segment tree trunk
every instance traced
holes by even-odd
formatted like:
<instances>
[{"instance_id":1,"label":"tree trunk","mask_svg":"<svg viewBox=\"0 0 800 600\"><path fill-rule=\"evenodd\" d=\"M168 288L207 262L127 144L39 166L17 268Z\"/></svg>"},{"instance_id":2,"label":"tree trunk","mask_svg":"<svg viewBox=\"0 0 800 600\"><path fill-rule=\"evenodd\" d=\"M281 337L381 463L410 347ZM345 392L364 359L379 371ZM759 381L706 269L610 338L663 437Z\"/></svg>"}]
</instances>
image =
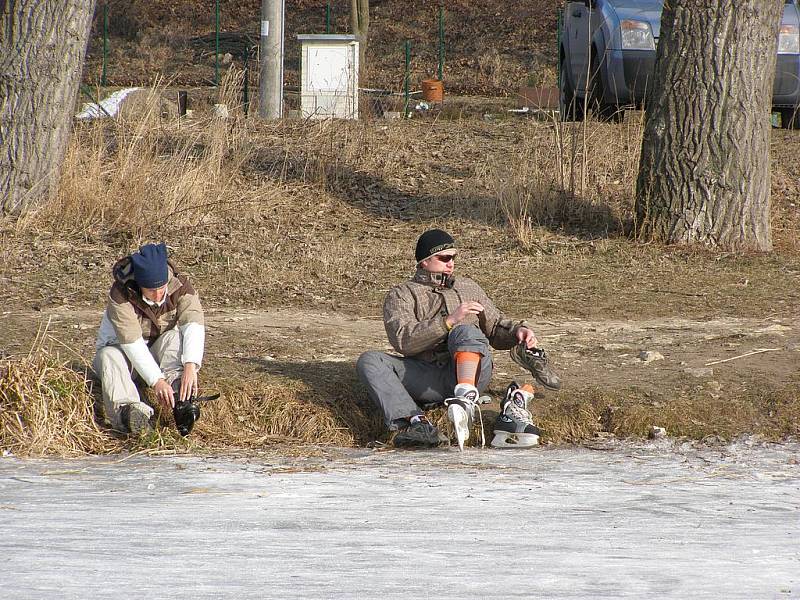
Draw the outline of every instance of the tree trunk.
<instances>
[{"instance_id":1,"label":"tree trunk","mask_svg":"<svg viewBox=\"0 0 800 600\"><path fill-rule=\"evenodd\" d=\"M20 214L47 201L53 192L58 181L59 172L69 138L77 90L80 82L95 0L0 0L0 214Z\"/></svg>"},{"instance_id":2,"label":"tree trunk","mask_svg":"<svg viewBox=\"0 0 800 600\"><path fill-rule=\"evenodd\" d=\"M368 38L369 24L369 0L351 0L351 28L359 43L359 71L363 73Z\"/></svg>"},{"instance_id":3,"label":"tree trunk","mask_svg":"<svg viewBox=\"0 0 800 600\"><path fill-rule=\"evenodd\" d=\"M636 199L637 233L641 238L681 244L699 243L736 250L771 250L769 145L772 83L775 69L777 34L784 0L668 0L664 6L652 94L646 112Z\"/></svg>"}]
</instances>

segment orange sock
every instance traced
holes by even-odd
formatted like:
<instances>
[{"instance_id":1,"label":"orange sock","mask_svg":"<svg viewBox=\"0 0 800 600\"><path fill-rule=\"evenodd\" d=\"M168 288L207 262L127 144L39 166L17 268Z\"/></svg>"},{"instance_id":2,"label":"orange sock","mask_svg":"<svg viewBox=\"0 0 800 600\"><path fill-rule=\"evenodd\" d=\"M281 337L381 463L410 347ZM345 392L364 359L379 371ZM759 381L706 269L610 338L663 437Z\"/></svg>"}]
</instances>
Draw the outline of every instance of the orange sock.
<instances>
[{"instance_id":1,"label":"orange sock","mask_svg":"<svg viewBox=\"0 0 800 600\"><path fill-rule=\"evenodd\" d=\"M464 351L455 351L457 385L463 383L475 386L477 382L477 375L478 369L482 356L480 353Z\"/></svg>"}]
</instances>

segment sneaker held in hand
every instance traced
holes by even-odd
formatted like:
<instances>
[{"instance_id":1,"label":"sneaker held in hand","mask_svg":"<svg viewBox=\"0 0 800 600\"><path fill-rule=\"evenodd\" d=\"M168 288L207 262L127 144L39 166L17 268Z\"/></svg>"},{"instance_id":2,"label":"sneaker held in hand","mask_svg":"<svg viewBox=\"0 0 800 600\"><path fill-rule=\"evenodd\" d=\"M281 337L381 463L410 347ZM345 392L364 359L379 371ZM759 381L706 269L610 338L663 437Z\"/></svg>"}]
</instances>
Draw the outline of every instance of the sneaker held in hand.
<instances>
[{"instance_id":1,"label":"sneaker held in hand","mask_svg":"<svg viewBox=\"0 0 800 600\"><path fill-rule=\"evenodd\" d=\"M550 368L546 354L543 349L536 348L528 349L523 342L510 349L510 357L519 365L531 372L535 379L546 388L552 390L558 390L561 386L561 381L558 375Z\"/></svg>"}]
</instances>

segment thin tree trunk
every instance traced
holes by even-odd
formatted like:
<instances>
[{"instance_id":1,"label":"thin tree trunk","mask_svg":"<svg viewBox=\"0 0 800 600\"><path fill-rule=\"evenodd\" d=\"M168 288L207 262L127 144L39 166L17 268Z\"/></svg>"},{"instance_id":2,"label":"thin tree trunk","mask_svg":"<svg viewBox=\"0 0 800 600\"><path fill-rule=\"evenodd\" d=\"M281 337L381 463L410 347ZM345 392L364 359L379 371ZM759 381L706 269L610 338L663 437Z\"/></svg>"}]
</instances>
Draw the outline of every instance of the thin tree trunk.
<instances>
[{"instance_id":1,"label":"thin tree trunk","mask_svg":"<svg viewBox=\"0 0 800 600\"><path fill-rule=\"evenodd\" d=\"M362 73L365 65L365 58L367 46L369 26L369 0L351 0L351 30L356 37L359 43L359 69Z\"/></svg>"},{"instance_id":2,"label":"thin tree trunk","mask_svg":"<svg viewBox=\"0 0 800 600\"><path fill-rule=\"evenodd\" d=\"M95 0L0 0L0 214L22 213L47 201L57 185L60 166L68 143L77 90L80 82Z\"/></svg>"},{"instance_id":3,"label":"thin tree trunk","mask_svg":"<svg viewBox=\"0 0 800 600\"><path fill-rule=\"evenodd\" d=\"M682 244L698 243L738 250L750 249L771 250L769 150L771 99L776 57L776 41L783 0L666 0L664 7L652 96L646 113L636 198L637 233L643 238Z\"/></svg>"}]
</instances>

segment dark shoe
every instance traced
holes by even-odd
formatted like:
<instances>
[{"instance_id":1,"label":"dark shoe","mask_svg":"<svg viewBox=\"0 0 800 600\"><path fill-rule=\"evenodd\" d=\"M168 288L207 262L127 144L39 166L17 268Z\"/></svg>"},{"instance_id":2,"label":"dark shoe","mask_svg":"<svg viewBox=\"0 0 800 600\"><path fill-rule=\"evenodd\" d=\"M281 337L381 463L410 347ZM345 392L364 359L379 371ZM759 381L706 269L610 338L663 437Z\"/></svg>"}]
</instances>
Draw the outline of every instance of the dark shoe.
<instances>
[{"instance_id":1,"label":"dark shoe","mask_svg":"<svg viewBox=\"0 0 800 600\"><path fill-rule=\"evenodd\" d=\"M435 426L425 419L420 419L403 430L399 431L395 436L393 443L395 447L402 448L413 448L436 447L447 441Z\"/></svg>"},{"instance_id":2,"label":"dark shoe","mask_svg":"<svg viewBox=\"0 0 800 600\"><path fill-rule=\"evenodd\" d=\"M544 350L538 348L528 349L523 342L514 347L510 351L510 355L514 362L526 369L545 387L552 390L558 390L561 386L561 381L558 375L549 367L547 357Z\"/></svg>"},{"instance_id":3,"label":"dark shoe","mask_svg":"<svg viewBox=\"0 0 800 600\"><path fill-rule=\"evenodd\" d=\"M146 433L152 430L150 423L150 418L153 413L153 409L141 402L137 402L123 405L120 410L120 419L131 435L138 435L143 432Z\"/></svg>"},{"instance_id":4,"label":"dark shoe","mask_svg":"<svg viewBox=\"0 0 800 600\"><path fill-rule=\"evenodd\" d=\"M501 402L501 412L496 419L491 446L497 448L529 448L538 444L541 433L540 429L533 424L531 413L527 409L528 403L533 397L533 390L529 384L520 388L516 382L512 382L507 389L506 396Z\"/></svg>"}]
</instances>

